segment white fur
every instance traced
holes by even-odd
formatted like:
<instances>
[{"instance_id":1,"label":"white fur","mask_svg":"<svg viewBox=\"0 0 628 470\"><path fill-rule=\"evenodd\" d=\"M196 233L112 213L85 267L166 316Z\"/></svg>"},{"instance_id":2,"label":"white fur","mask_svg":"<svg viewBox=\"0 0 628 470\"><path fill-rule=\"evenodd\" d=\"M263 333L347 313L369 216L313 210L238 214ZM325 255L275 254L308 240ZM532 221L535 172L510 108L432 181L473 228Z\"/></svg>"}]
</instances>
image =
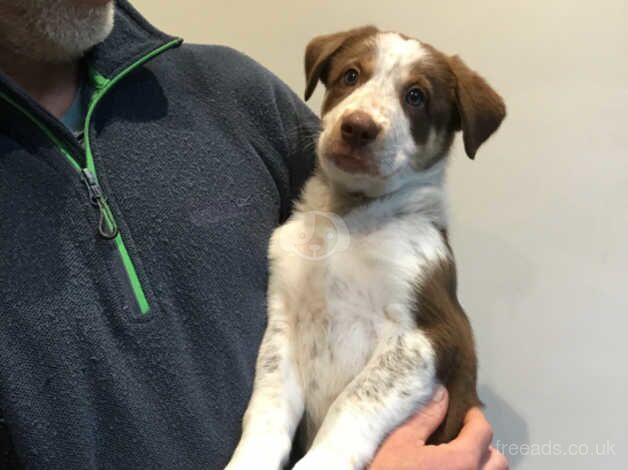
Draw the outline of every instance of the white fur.
<instances>
[{"instance_id":1,"label":"white fur","mask_svg":"<svg viewBox=\"0 0 628 470\"><path fill-rule=\"evenodd\" d=\"M284 295L289 309L299 320L295 330L297 344L296 359L301 376L301 382L306 391L306 406L312 414L314 428L318 428L333 400L365 365L379 341L414 329L411 311L412 296L416 281L423 275L428 265L448 256L447 250L435 225L444 222L444 204L441 191L436 187L419 186L375 201L368 205L353 210L343 218L348 229L350 244L347 249L335 251L333 246L326 247L321 251L330 254L323 259L305 262L297 255L278 250L273 240L300 231L307 213L296 213L273 237L271 244L272 275L277 277L279 292ZM310 360L310 350L315 347L323 349L315 360ZM322 390L311 393L313 381L318 383ZM304 200L309 196L306 188Z\"/></svg>"},{"instance_id":2,"label":"white fur","mask_svg":"<svg viewBox=\"0 0 628 470\"><path fill-rule=\"evenodd\" d=\"M308 452L295 470L363 469L385 436L430 399L435 387L435 350L415 322L416 287L433 266L451 255L439 231L446 226L446 203L442 187L446 163L444 158L422 172L414 168L411 161L417 152L437 152L439 136L433 135L424 149L413 143L409 125L398 102L396 83L403 79L404 69L424 53L419 43L389 33L377 35L378 63L376 75L325 117L328 127L348 110L367 107L386 130L378 157L381 161L379 176L348 174L329 164L307 182L304 192L291 218L273 234L270 245L269 323L259 354L253 395L243 422L243 435L227 470L278 469L285 462L296 426L303 414ZM337 185L378 197L349 202L353 196L339 192ZM324 152L325 130L318 150Z\"/></svg>"}]
</instances>

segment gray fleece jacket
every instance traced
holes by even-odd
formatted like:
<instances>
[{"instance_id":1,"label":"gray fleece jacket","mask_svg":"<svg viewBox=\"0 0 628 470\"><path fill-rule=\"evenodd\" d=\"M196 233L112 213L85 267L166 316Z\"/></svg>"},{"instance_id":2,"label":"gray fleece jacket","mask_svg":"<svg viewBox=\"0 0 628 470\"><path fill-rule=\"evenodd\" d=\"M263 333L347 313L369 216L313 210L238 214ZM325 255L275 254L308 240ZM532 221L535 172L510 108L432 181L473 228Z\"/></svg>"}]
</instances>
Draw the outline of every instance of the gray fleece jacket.
<instances>
[{"instance_id":1,"label":"gray fleece jacket","mask_svg":"<svg viewBox=\"0 0 628 470\"><path fill-rule=\"evenodd\" d=\"M92 88L83 144L8 78L0 74L0 469L10 465L31 469L219 469L225 465L239 437L241 417L250 394L256 354L265 323L266 251L270 233L286 216L313 164L312 140L319 123L300 100L273 75L243 55L223 47L187 45L154 29L124 0L118 0L113 34L86 56Z\"/></svg>"}]
</instances>

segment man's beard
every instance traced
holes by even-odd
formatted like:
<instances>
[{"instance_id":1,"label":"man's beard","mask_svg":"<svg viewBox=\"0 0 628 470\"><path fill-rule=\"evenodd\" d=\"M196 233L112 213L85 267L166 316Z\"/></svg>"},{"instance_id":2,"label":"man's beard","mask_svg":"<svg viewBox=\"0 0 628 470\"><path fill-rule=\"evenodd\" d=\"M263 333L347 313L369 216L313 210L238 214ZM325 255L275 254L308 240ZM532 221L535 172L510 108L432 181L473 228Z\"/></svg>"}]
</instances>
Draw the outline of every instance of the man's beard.
<instances>
[{"instance_id":1,"label":"man's beard","mask_svg":"<svg viewBox=\"0 0 628 470\"><path fill-rule=\"evenodd\" d=\"M113 1L100 6L84 6L74 4L67 0L8 0L16 5L12 7L18 14L6 19L0 18L0 41L3 47L19 56L41 62L57 63L70 62L82 57L84 53L107 37L113 28L114 6Z\"/></svg>"}]
</instances>

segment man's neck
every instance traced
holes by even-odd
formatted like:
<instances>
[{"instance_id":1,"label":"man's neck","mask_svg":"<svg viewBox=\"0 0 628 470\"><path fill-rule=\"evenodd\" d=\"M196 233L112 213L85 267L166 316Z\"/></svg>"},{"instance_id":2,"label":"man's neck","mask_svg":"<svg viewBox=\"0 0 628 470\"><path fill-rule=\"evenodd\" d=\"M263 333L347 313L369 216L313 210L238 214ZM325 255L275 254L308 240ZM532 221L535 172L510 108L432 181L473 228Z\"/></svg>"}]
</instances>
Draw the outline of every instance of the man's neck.
<instances>
[{"instance_id":1,"label":"man's neck","mask_svg":"<svg viewBox=\"0 0 628 470\"><path fill-rule=\"evenodd\" d=\"M59 118L68 110L74 99L79 87L79 73L80 67L78 62L60 63L44 63L33 61L21 56L17 56L10 51L4 50L0 44L0 70L24 89L24 91L55 117Z\"/></svg>"}]
</instances>

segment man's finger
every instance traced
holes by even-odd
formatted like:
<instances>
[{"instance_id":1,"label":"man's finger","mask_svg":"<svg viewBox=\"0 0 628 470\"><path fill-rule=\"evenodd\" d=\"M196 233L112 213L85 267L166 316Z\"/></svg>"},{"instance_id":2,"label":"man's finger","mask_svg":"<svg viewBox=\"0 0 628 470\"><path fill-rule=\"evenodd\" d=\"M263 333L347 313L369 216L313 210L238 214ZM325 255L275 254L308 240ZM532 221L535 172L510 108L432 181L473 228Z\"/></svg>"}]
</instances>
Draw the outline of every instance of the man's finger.
<instances>
[{"instance_id":1,"label":"man's finger","mask_svg":"<svg viewBox=\"0 0 628 470\"><path fill-rule=\"evenodd\" d=\"M509 465L505 456L495 449L492 446L489 450L488 458L485 464L483 465L481 470L509 470Z\"/></svg>"},{"instance_id":2,"label":"man's finger","mask_svg":"<svg viewBox=\"0 0 628 470\"><path fill-rule=\"evenodd\" d=\"M477 407L469 409L465 417L463 427L458 437L451 443L458 446L470 455L474 455L475 464L479 466L491 443L493 435L491 427L481 410Z\"/></svg>"},{"instance_id":3,"label":"man's finger","mask_svg":"<svg viewBox=\"0 0 628 470\"><path fill-rule=\"evenodd\" d=\"M406 423L407 428L411 430L416 437L419 444L426 442L429 437L438 427L442 422L446 415L448 407L448 394L446 388L441 385L437 389L431 401Z\"/></svg>"}]
</instances>

